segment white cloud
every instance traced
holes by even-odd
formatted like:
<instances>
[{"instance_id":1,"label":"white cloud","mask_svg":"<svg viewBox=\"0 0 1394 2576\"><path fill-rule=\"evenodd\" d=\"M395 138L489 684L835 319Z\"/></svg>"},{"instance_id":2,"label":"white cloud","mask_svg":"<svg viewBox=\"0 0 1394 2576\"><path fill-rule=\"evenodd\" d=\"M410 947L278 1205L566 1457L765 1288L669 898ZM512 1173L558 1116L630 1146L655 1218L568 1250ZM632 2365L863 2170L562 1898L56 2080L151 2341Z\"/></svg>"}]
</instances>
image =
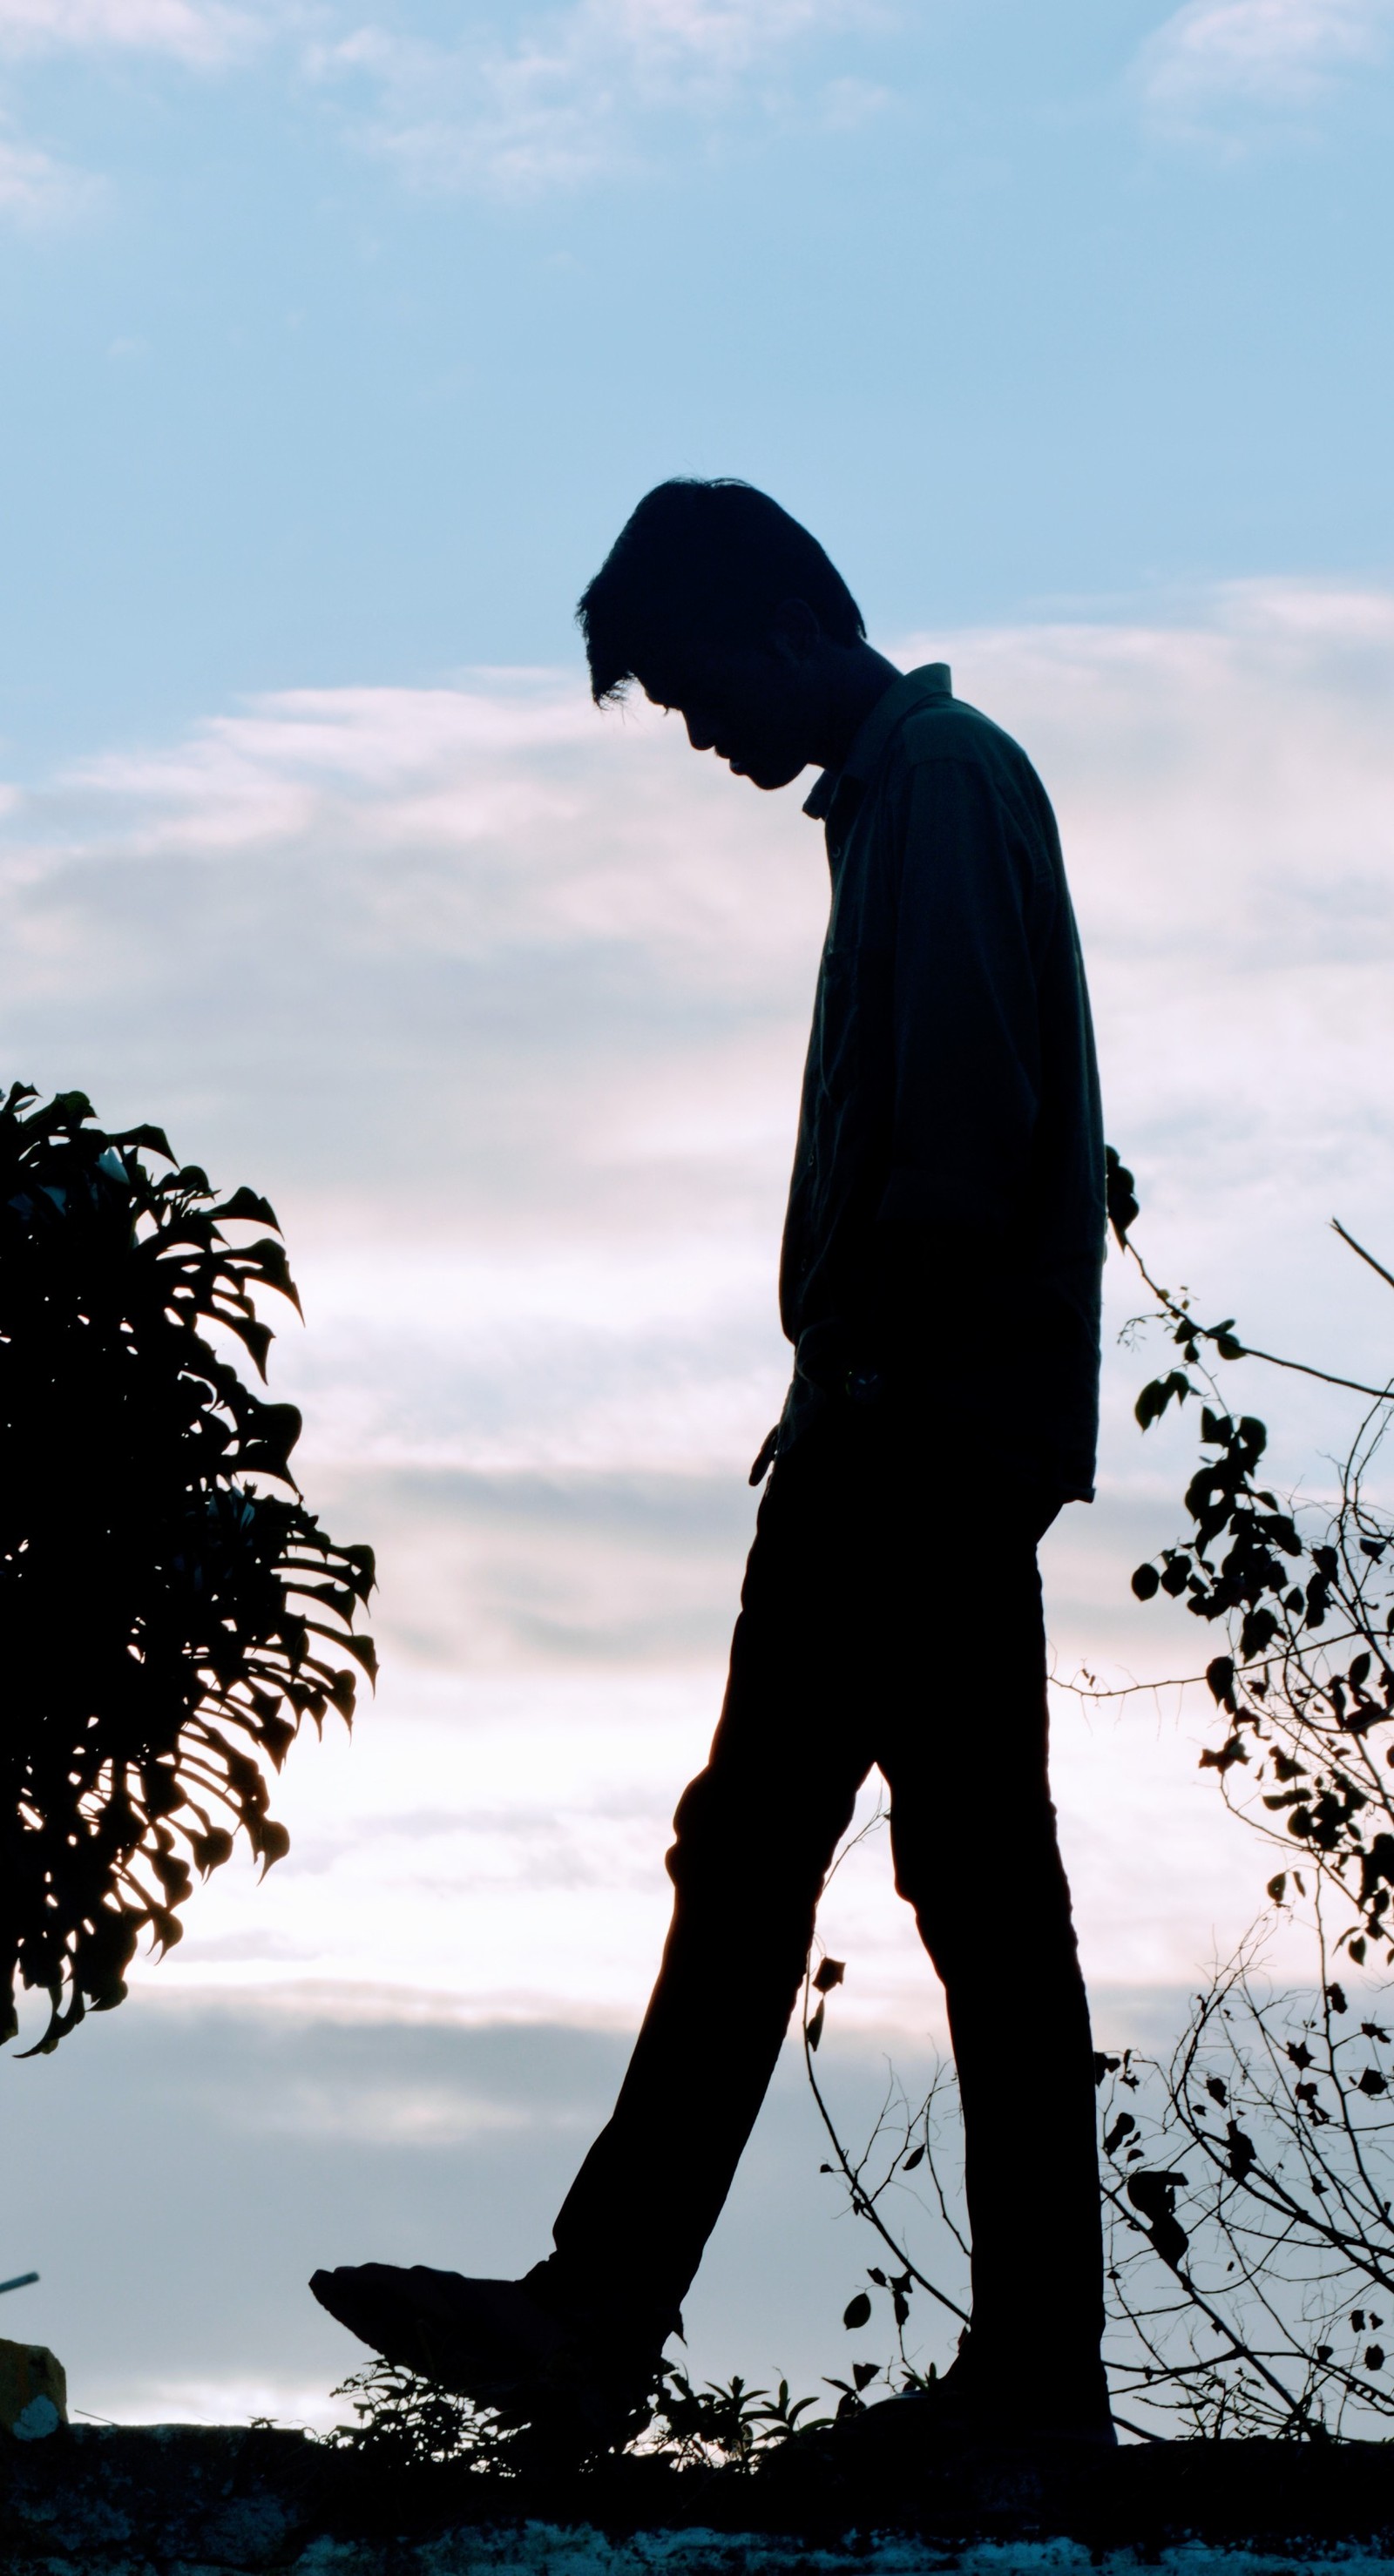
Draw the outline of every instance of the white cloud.
<instances>
[{"instance_id":1,"label":"white cloud","mask_svg":"<svg viewBox=\"0 0 1394 2576\"><path fill-rule=\"evenodd\" d=\"M743 71L753 60L781 49L799 35L845 23L855 15L865 15L846 0L602 0L585 0L572 22L572 41L594 42L603 28L606 38L627 53L641 75L662 77L697 65L722 72Z\"/></svg>"},{"instance_id":2,"label":"white cloud","mask_svg":"<svg viewBox=\"0 0 1394 2576\"><path fill-rule=\"evenodd\" d=\"M10 1041L31 1062L57 1063L56 1028L86 988L84 1062L96 1097L133 1097L145 1029L160 1025L190 1106L209 1092L195 1065L228 1051L228 1098L253 1083L299 1088L302 1107L257 1153L261 1183L284 1205L318 1332L283 1355L312 1404L321 1459L441 1472L679 1470L746 1464L778 1407L782 1364L768 1257L787 1177L807 1002L820 935L823 871L818 836L790 803L762 807L690 757L679 724L636 709L597 715L577 681L514 675L454 690L294 692L208 724L179 746L94 759L12 812L8 836L17 1022ZM104 942L72 941L68 904L81 884L80 906L106 918ZM218 955L213 991L195 992L181 978L180 957ZM204 1159L246 1155L240 1111L223 1142L205 1125ZM319 1111L294 1067L306 1054L328 1077ZM407 1060L425 1077L429 1109L402 1092ZM119 1030L90 1045L120 988ZM384 1120L396 1137L385 1172L375 1144ZM429 1167L452 1175L444 1194L422 1185ZM402 1220L384 1222L384 1181Z\"/></svg>"},{"instance_id":3,"label":"white cloud","mask_svg":"<svg viewBox=\"0 0 1394 2576\"><path fill-rule=\"evenodd\" d=\"M83 1081L112 1115L164 1115L186 1149L283 1197L317 1323L282 1354L311 1401L312 1437L324 1461L478 1473L737 1469L764 1430L781 1363L770 1285L825 887L816 837L792 798L761 800L688 752L678 726L639 708L597 716L574 678L504 673L451 689L292 691L207 723L178 745L93 759L10 809L3 984L15 1062L57 1082ZM980 631L908 647L954 655L958 685L1026 740L1057 800L1092 968L1112 1131L1145 1168L1151 1221L1188 1277L1204 1262L1220 1296L1249 1299L1255 1338L1320 1337L1330 1288L1321 1228L1332 1208L1378 1232L1394 1185L1394 1115L1387 1110L1387 981L1394 954L1394 598L1290 584L1231 588L1190 622ZM293 1123L274 1107L286 1081L299 1089Z\"/></svg>"},{"instance_id":4,"label":"white cloud","mask_svg":"<svg viewBox=\"0 0 1394 2576\"><path fill-rule=\"evenodd\" d=\"M217 66L245 45L254 24L246 13L213 0L194 6L194 0L0 0L0 51L15 53L114 51L167 54L195 67Z\"/></svg>"},{"instance_id":5,"label":"white cloud","mask_svg":"<svg viewBox=\"0 0 1394 2576\"><path fill-rule=\"evenodd\" d=\"M87 211L99 192L99 184L85 174L57 160L35 146L9 140L0 133L0 216L23 225L45 226L65 222Z\"/></svg>"},{"instance_id":6,"label":"white cloud","mask_svg":"<svg viewBox=\"0 0 1394 2576\"><path fill-rule=\"evenodd\" d=\"M1390 0L1190 0L1151 37L1140 60L1144 86L1154 106L1183 113L1229 102L1292 106L1319 96L1334 75L1383 60L1391 25Z\"/></svg>"},{"instance_id":7,"label":"white cloud","mask_svg":"<svg viewBox=\"0 0 1394 2576\"><path fill-rule=\"evenodd\" d=\"M200 71L219 70L258 41L258 21L221 0L0 0L0 58L14 59L73 53L155 54ZM27 225L48 225L88 213L105 193L102 179L57 160L31 141L9 139L0 131L0 216ZM137 352L142 343L117 341L109 353L117 358Z\"/></svg>"},{"instance_id":8,"label":"white cloud","mask_svg":"<svg viewBox=\"0 0 1394 2576\"><path fill-rule=\"evenodd\" d=\"M446 46L371 24L311 52L310 68L321 79L364 77L379 93L364 139L415 184L434 187L483 187L517 194L572 183L643 156L639 139L645 120L663 116L701 117L751 104L777 114L787 102L793 49L800 40L871 22L882 13L877 0L574 0L571 7L539 14L504 48L481 37ZM884 102L869 84L832 84L827 110L835 120L864 119Z\"/></svg>"}]
</instances>

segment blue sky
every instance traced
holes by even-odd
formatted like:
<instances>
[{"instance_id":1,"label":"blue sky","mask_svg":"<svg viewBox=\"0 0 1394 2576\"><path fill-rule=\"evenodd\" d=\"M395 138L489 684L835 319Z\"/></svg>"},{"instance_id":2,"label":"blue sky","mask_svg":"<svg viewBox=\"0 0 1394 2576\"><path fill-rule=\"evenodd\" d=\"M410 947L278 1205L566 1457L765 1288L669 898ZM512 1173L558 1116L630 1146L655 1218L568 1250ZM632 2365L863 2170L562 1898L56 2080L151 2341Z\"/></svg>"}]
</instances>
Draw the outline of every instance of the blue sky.
<instances>
[{"instance_id":1,"label":"blue sky","mask_svg":"<svg viewBox=\"0 0 1394 2576\"><path fill-rule=\"evenodd\" d=\"M54 2335L81 2402L100 2412L321 2412L350 2349L299 2287L310 2259L528 2260L644 1996L665 1921L664 1823L710 1732L752 1510L744 1473L782 1394L773 1276L826 880L797 797L757 798L643 709L596 715L578 669L571 603L639 492L667 471L740 471L772 488L823 535L896 659L936 658L1032 751L1058 807L1091 969L1111 1134L1139 1171L1155 1265L1266 1346L1387 1370L1388 1296L1325 1231L1334 1211L1388 1260L1394 1247L1389 984L1394 947L1394 584L1389 503L1391 52L1389 0L1060 0L1049 10L988 0L605 0L547 12L201 8L192 0L0 0L0 453L0 1024L6 1073L89 1090L107 1120L160 1119L182 1152L276 1200L307 1310L276 1342L272 1384L305 1408L305 1487L334 1529L379 1545L382 1684L353 1738L296 1749L280 1795L293 1850L262 1887L239 1864L193 1900L185 1943L120 2015L0 2085L30 2182L7 2269L45 2272L11 2329ZM1239 1936L1268 1872L1195 1767L1204 1711L1173 1692L1091 1714L1060 1691L1056 1777L1086 1961L1110 2038L1157 2031L1211 1949ZM1115 1342L1139 1295L1111 1264L1100 1499L1051 1533L1046 1570L1057 1667L1121 1681L1194 1669L1192 1623L1130 1600L1128 1569L1175 1533L1188 1427L1137 1436L1130 1404L1151 1360ZM773 2225L798 2121L783 2093L698 2307L704 2367L840 2367L841 2239ZM839 1883L828 1934L850 1970L828 2046L854 2084L937 2029L937 2001L875 1843ZM181 2069L232 2068L239 2112L191 2074L186 2154L217 2180L219 2247L254 2239L284 2178L262 2353L177 2264L142 2308L128 2250L158 2237ZM93 2270L36 2105L73 2128L121 2125L122 2257ZM1344 1425L1323 1403L1246 1376L1239 1400L1272 1416L1281 1477L1318 1489ZM343 2069L403 2038L401 2118ZM745 2247L770 2244L763 2344ZM518 2142L507 2206L490 2201L501 2133ZM317 2142L333 2131L337 2199L317 2199Z\"/></svg>"},{"instance_id":2,"label":"blue sky","mask_svg":"<svg viewBox=\"0 0 1394 2576\"><path fill-rule=\"evenodd\" d=\"M0 33L5 638L0 722L15 762L188 718L247 688L435 679L466 663L554 663L570 653L570 604L638 490L672 468L746 471L823 532L883 635L1261 574L1370 575L1390 565L1389 14L1383 0L1074 0L1046 12L1022 0L582 0L554 10L198 6L198 0L6 0Z\"/></svg>"}]
</instances>

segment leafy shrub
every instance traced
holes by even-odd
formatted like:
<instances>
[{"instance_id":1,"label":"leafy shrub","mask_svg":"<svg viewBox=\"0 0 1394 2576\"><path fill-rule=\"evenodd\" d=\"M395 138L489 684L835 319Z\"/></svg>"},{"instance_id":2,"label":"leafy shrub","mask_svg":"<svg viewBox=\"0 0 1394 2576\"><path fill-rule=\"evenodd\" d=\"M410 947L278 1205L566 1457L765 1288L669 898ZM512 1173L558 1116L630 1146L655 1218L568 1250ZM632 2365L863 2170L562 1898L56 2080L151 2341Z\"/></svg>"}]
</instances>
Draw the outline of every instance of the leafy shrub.
<instances>
[{"instance_id":1,"label":"leafy shrub","mask_svg":"<svg viewBox=\"0 0 1394 2576\"><path fill-rule=\"evenodd\" d=\"M1226 1633L1228 1651L1210 1657L1204 1679L1225 1726L1222 1742L1203 1751L1201 1765L1216 1770L1227 1802L1353 1913L1336 1943L1359 1967L1377 1943L1394 1966L1394 1649L1394 1526L1371 1490L1394 1410L1394 1381L1378 1388L1243 1344L1231 1319L1202 1326L1186 1297L1177 1297L1153 1280L1127 1229L1137 1212L1130 1175L1111 1157L1116 1234L1158 1302L1158 1314L1134 1323L1161 1322L1181 1361L1142 1388L1134 1412L1144 1432L1175 1403L1198 1400L1203 1456L1184 1493L1191 1533L1134 1570L1131 1589L1145 1603L1165 1593ZM1230 1414L1210 1363L1249 1358L1362 1396L1367 1409L1341 1463L1335 1508L1302 1509L1260 1483L1268 1429L1256 1416ZM1394 1277L1337 1222L1333 1230L1390 1287ZM1285 1900L1289 1871L1268 1882L1274 1903ZM1123 1223L1116 1199L1125 1184Z\"/></svg>"},{"instance_id":2,"label":"leafy shrub","mask_svg":"<svg viewBox=\"0 0 1394 2576\"><path fill-rule=\"evenodd\" d=\"M177 1167L162 1131L146 1126L106 1135L78 1092L37 1107L33 1088L16 1083L0 1108L0 1429L6 1469L0 1500L0 1629L5 1641L7 1716L0 1743L0 2040L16 2035L15 1984L47 1993L51 2015L37 2049L47 2052L92 2009L115 2007L142 1930L169 1949L193 1881L227 1861L240 1831L265 1868L286 1851L288 1835L270 1815L267 1767L278 1770L302 1720L353 1714L357 1668L375 1673L372 1643L349 1630L374 1581L372 1550L333 1542L304 1507L289 1464L301 1427L296 1408L257 1396L205 1336L214 1327L242 1342L263 1378L270 1331L256 1316L254 1292L271 1289L299 1305L271 1208L248 1188L220 1201L197 1166ZM236 1246L247 1226L273 1230Z\"/></svg>"},{"instance_id":3,"label":"leafy shrub","mask_svg":"<svg viewBox=\"0 0 1394 2576\"><path fill-rule=\"evenodd\" d=\"M1317 1923L1320 1984L1314 1993L1274 1991L1251 1944L1211 1983L1168 2062L1131 2052L1099 2056L1102 2162L1111 2316L1107 2352L1115 2395L1165 2427L1201 2437L1387 2438L1394 2411L1390 2353L1394 2120L1390 2111L1390 2030L1331 1978Z\"/></svg>"},{"instance_id":4,"label":"leafy shrub","mask_svg":"<svg viewBox=\"0 0 1394 2576\"><path fill-rule=\"evenodd\" d=\"M406 2471L444 2463L503 2477L523 2475L569 2456L529 2437L531 2429L506 2422L497 2412L404 2367L379 2358L332 2392L350 2399L356 2422L339 2424L325 2437L328 2444L384 2469ZM828 2417L802 2422L817 2400L792 2397L786 2380L774 2395L735 2376L728 2385L695 2386L684 2370L666 2362L661 2366L647 2429L626 2447L645 2459L678 2469L750 2470L798 2434L825 2429Z\"/></svg>"},{"instance_id":5,"label":"leafy shrub","mask_svg":"<svg viewBox=\"0 0 1394 2576\"><path fill-rule=\"evenodd\" d=\"M449 2464L502 2475L513 2475L517 2461L508 2454L515 2435L493 2412L400 2365L378 2358L334 2389L335 2398L349 2398L355 2422L338 2424L324 2437L329 2448L349 2452L379 2469L399 2472Z\"/></svg>"}]
</instances>

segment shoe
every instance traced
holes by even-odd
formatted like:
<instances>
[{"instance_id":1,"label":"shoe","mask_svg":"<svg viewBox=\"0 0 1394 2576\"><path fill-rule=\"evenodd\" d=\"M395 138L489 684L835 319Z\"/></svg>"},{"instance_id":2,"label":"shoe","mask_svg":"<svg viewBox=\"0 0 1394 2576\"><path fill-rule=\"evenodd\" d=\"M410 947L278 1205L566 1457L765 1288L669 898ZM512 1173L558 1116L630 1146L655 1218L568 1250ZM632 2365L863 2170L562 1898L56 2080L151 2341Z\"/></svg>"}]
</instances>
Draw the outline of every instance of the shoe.
<instances>
[{"instance_id":1,"label":"shoe","mask_svg":"<svg viewBox=\"0 0 1394 2576\"><path fill-rule=\"evenodd\" d=\"M618 2333L560 2295L553 2267L544 2260L520 2280L473 2278L420 2265L408 2268L376 2263L317 2271L308 2285L321 2306L383 2358L495 2412L506 2422L548 2430L571 2447L610 2448L642 2431L650 2417L667 2326L647 2334Z\"/></svg>"},{"instance_id":2,"label":"shoe","mask_svg":"<svg viewBox=\"0 0 1394 2576\"><path fill-rule=\"evenodd\" d=\"M926 2386L907 2390L847 2417L839 2428L855 2446L900 2455L925 2450L972 2447L1106 2450L1117 2446L1102 2367L1079 2391L1053 2390L1039 2394L1015 2384L995 2384L974 2366L965 2349L942 2376Z\"/></svg>"}]
</instances>

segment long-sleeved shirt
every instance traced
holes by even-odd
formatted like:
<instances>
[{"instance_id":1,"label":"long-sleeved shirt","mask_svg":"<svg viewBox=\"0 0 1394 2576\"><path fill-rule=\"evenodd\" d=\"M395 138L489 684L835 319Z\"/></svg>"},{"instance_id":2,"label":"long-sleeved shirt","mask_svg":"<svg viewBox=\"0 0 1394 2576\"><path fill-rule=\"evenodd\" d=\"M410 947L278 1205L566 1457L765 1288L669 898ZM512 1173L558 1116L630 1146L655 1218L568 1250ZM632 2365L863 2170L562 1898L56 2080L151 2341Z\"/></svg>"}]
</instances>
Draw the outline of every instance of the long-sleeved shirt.
<instances>
[{"instance_id":1,"label":"long-sleeved shirt","mask_svg":"<svg viewBox=\"0 0 1394 2576\"><path fill-rule=\"evenodd\" d=\"M948 666L934 663L898 679L872 708L840 770L822 773L803 810L825 824L833 901L818 983L781 1264L780 1305L796 1368L778 1437L783 1452L830 1402L861 1398L906 1411L949 1475L977 1463L1061 1500L1092 1498L1097 1433L1100 1287L1105 1235L1104 1155L1097 1071L1083 966L1052 807L1025 753L983 715L953 697Z\"/></svg>"}]
</instances>

